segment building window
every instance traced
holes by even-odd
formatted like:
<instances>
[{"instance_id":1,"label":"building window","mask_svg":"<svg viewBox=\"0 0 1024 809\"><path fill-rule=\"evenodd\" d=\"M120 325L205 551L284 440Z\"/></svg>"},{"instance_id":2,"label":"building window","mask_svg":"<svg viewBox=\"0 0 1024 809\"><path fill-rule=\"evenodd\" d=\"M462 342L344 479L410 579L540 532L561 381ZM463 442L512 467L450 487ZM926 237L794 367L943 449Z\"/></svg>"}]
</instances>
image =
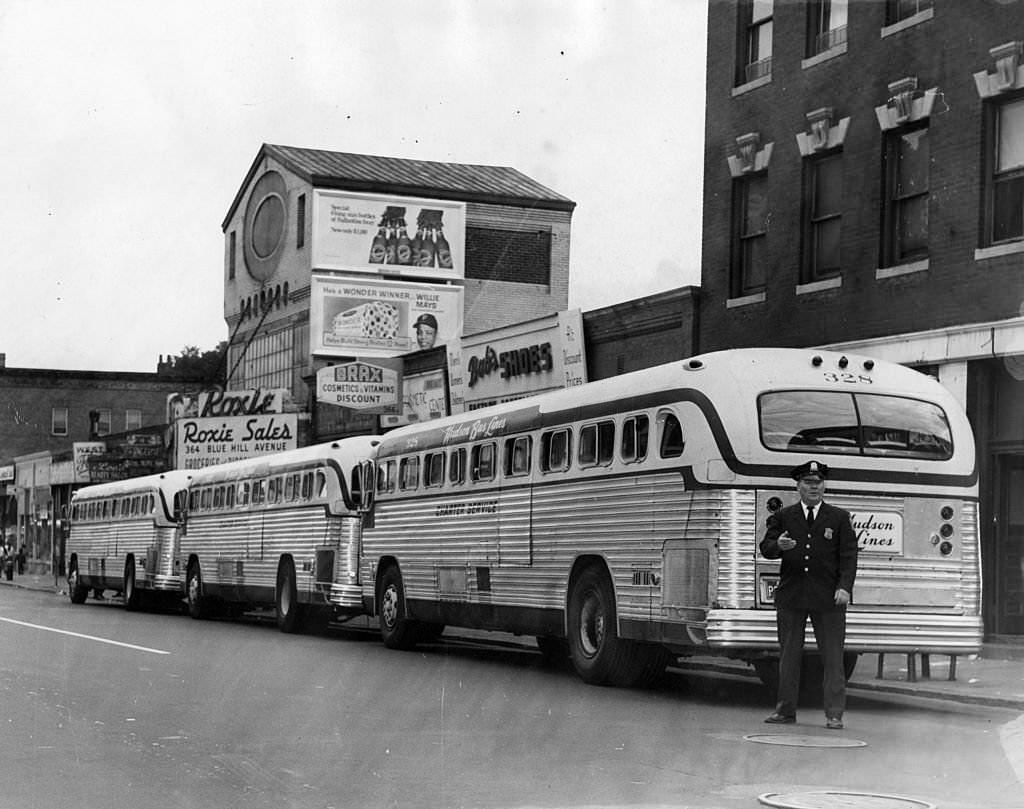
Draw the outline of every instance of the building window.
<instances>
[{"instance_id":1,"label":"building window","mask_svg":"<svg viewBox=\"0 0 1024 809\"><path fill-rule=\"evenodd\" d=\"M108 408L101 408L96 411L98 414L97 428L96 432L97 436L103 436L110 435L112 430L111 425L111 410Z\"/></svg>"},{"instance_id":2,"label":"building window","mask_svg":"<svg viewBox=\"0 0 1024 809\"><path fill-rule=\"evenodd\" d=\"M927 125L891 131L887 134L885 163L886 195L884 225L883 266L891 266L926 258L928 254L928 223L930 150Z\"/></svg>"},{"instance_id":3,"label":"building window","mask_svg":"<svg viewBox=\"0 0 1024 809\"><path fill-rule=\"evenodd\" d=\"M127 409L125 412L125 432L141 429L142 425L142 411L138 409Z\"/></svg>"},{"instance_id":4,"label":"building window","mask_svg":"<svg viewBox=\"0 0 1024 809\"><path fill-rule=\"evenodd\" d=\"M1016 240L1024 238L1024 97L1019 97L1009 102L992 106L993 122L988 163L991 168L988 193L988 237L991 244Z\"/></svg>"},{"instance_id":5,"label":"building window","mask_svg":"<svg viewBox=\"0 0 1024 809\"><path fill-rule=\"evenodd\" d=\"M933 7L935 0L887 0L886 7L886 24L891 25L905 20Z\"/></svg>"},{"instance_id":6,"label":"building window","mask_svg":"<svg viewBox=\"0 0 1024 809\"><path fill-rule=\"evenodd\" d=\"M842 205L842 153L832 153L819 157L808 159L805 164L805 186L804 201L806 213L804 247L804 282L812 282L838 273L840 269L840 244Z\"/></svg>"},{"instance_id":7,"label":"building window","mask_svg":"<svg viewBox=\"0 0 1024 809\"><path fill-rule=\"evenodd\" d=\"M740 297L763 290L766 282L766 267L767 259L765 247L769 218L769 211L766 173L744 175L734 181L734 243L731 288L731 297Z\"/></svg>"},{"instance_id":8,"label":"building window","mask_svg":"<svg viewBox=\"0 0 1024 809\"><path fill-rule=\"evenodd\" d=\"M235 231L232 231L229 236L228 278L228 280L234 280L236 276L235 275L237 240Z\"/></svg>"},{"instance_id":9,"label":"building window","mask_svg":"<svg viewBox=\"0 0 1024 809\"><path fill-rule=\"evenodd\" d=\"M68 433L68 411L67 407L53 407L51 413L51 434L59 436L66 436Z\"/></svg>"},{"instance_id":10,"label":"building window","mask_svg":"<svg viewBox=\"0 0 1024 809\"><path fill-rule=\"evenodd\" d=\"M770 75L772 67L773 9L773 0L741 0L740 9L739 51L737 84L741 85Z\"/></svg>"},{"instance_id":11,"label":"building window","mask_svg":"<svg viewBox=\"0 0 1024 809\"><path fill-rule=\"evenodd\" d=\"M296 248L301 249L304 245L306 210L306 195L301 193L298 197L297 208L296 235Z\"/></svg>"},{"instance_id":12,"label":"building window","mask_svg":"<svg viewBox=\"0 0 1024 809\"><path fill-rule=\"evenodd\" d=\"M466 227L466 277L481 280L511 282L544 285L550 284L552 234L548 231L517 231L478 227Z\"/></svg>"},{"instance_id":13,"label":"building window","mask_svg":"<svg viewBox=\"0 0 1024 809\"><path fill-rule=\"evenodd\" d=\"M849 0L811 0L808 4L808 32L807 55L809 57L828 51L846 42L847 36L848 6Z\"/></svg>"}]
</instances>

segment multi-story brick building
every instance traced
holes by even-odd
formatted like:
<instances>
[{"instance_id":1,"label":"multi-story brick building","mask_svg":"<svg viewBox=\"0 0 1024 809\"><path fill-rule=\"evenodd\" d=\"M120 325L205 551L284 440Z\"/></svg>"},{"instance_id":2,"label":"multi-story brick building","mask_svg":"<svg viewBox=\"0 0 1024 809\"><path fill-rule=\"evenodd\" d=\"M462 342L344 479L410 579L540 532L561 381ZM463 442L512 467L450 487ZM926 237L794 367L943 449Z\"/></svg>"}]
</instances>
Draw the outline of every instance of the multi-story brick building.
<instances>
[{"instance_id":1,"label":"multi-story brick building","mask_svg":"<svg viewBox=\"0 0 1024 809\"><path fill-rule=\"evenodd\" d=\"M967 6L923 0L809 0L802 2L740 0L709 5L701 328L701 350L754 345L842 347L927 369L958 394L975 428L979 453L986 629L991 634L1024 634L1024 404L1024 3L1014 0L980 0Z\"/></svg>"},{"instance_id":2,"label":"multi-story brick building","mask_svg":"<svg viewBox=\"0 0 1024 809\"><path fill-rule=\"evenodd\" d=\"M454 342L455 335L472 334L554 314L568 307L570 221L575 204L512 168L441 163L270 145L262 146L224 220L224 316L230 330L227 387L231 389L287 388L296 402L314 412L312 439L374 428L376 418L361 424L357 414L330 407L317 419L313 386L316 372L329 363L351 357L392 357L429 347L415 340L423 322L437 332L437 345Z\"/></svg>"}]
</instances>

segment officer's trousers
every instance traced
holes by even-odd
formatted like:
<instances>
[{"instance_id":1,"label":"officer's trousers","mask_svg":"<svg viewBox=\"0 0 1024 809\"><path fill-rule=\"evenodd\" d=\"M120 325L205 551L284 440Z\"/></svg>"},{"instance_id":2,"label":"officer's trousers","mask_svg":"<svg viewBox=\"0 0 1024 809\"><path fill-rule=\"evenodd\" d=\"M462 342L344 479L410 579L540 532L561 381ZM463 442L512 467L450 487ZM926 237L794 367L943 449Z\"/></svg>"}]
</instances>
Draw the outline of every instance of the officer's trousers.
<instances>
[{"instance_id":1,"label":"officer's trousers","mask_svg":"<svg viewBox=\"0 0 1024 809\"><path fill-rule=\"evenodd\" d=\"M800 681L807 617L811 619L816 641L824 666L823 686L825 715L830 718L842 718L845 709L846 693L846 680L843 660L844 652L846 617L845 608L825 611L818 611L777 607L777 630L780 647L779 686L776 713L795 717L800 687Z\"/></svg>"}]
</instances>

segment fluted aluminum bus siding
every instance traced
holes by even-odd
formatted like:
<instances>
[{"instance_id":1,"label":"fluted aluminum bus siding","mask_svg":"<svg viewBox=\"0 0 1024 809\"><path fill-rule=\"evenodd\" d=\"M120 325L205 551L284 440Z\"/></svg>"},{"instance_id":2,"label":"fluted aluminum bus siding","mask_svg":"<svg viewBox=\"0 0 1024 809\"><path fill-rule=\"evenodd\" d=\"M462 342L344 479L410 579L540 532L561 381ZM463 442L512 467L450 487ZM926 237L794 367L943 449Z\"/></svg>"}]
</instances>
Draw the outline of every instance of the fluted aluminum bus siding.
<instances>
[{"instance_id":1,"label":"fluted aluminum bus siding","mask_svg":"<svg viewBox=\"0 0 1024 809\"><path fill-rule=\"evenodd\" d=\"M323 505L304 508L275 509L233 514L228 517L197 512L190 515L187 531L180 543L181 568L185 570L189 556L195 554L200 560L204 586L237 588L246 597L275 590L279 563L282 556L292 555L300 601L319 600L314 594L324 592L322 599L340 607L351 608L360 606L358 578L347 575L352 563L348 550L352 542L358 543L358 517L327 516ZM316 551L328 548L335 552L335 570L330 588L319 588L316 582L315 560ZM223 574L232 564L241 562L242 576ZM222 568L218 563L230 563Z\"/></svg>"},{"instance_id":2,"label":"fluted aluminum bus siding","mask_svg":"<svg viewBox=\"0 0 1024 809\"><path fill-rule=\"evenodd\" d=\"M141 590L163 590L180 589L181 582L166 575L159 567L155 570L147 570L147 555L152 548L156 550L158 560L162 549L173 545L175 528L171 526L157 526L150 520L125 520L127 521L105 523L84 521L74 525L66 550L68 556L76 555L79 573L83 583L87 585L99 584L90 573L90 560L94 567L104 571L104 579L108 582L123 584L127 556L132 555L135 563L136 587Z\"/></svg>"}]
</instances>

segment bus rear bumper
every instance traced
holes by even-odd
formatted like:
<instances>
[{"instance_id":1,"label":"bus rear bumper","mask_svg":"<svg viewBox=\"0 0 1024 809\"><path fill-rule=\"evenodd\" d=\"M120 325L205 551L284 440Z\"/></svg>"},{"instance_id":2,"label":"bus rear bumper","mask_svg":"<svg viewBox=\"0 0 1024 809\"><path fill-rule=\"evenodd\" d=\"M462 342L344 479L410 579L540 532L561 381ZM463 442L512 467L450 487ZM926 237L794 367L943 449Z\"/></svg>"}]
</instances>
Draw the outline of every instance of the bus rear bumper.
<instances>
[{"instance_id":1,"label":"bus rear bumper","mask_svg":"<svg viewBox=\"0 0 1024 809\"><path fill-rule=\"evenodd\" d=\"M983 627L982 617L944 614L859 612L852 610L847 612L847 623L845 648L847 652L873 653L908 652L963 655L981 652ZM707 615L706 636L709 650L719 651L742 657L743 649L758 653L778 650L774 610L710 610ZM814 648L813 631L809 628L806 636L808 648Z\"/></svg>"},{"instance_id":2,"label":"bus rear bumper","mask_svg":"<svg viewBox=\"0 0 1024 809\"><path fill-rule=\"evenodd\" d=\"M331 583L327 598L328 603L337 609L349 612L363 612L363 600L362 587L358 585Z\"/></svg>"},{"instance_id":3,"label":"bus rear bumper","mask_svg":"<svg viewBox=\"0 0 1024 809\"><path fill-rule=\"evenodd\" d=\"M139 581L139 584L150 590L164 592L175 592L182 593L184 590L183 580L178 576L162 576L158 575L149 577L144 581Z\"/></svg>"}]
</instances>

